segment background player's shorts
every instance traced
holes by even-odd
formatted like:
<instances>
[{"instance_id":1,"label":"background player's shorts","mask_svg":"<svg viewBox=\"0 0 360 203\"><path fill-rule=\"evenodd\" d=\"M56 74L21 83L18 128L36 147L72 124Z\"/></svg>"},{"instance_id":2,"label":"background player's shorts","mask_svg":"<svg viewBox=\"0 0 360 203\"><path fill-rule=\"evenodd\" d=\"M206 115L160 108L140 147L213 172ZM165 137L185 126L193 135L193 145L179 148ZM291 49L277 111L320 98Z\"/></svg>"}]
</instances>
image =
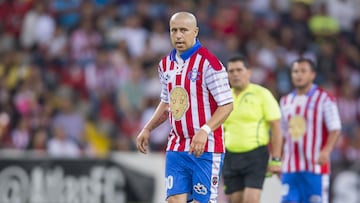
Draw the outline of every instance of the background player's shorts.
<instances>
[{"instance_id":1,"label":"background player's shorts","mask_svg":"<svg viewBox=\"0 0 360 203\"><path fill-rule=\"evenodd\" d=\"M282 203L291 202L316 203L327 203L328 201L329 179L329 175L316 174L308 172L298 172L294 173L282 173Z\"/></svg>"},{"instance_id":2,"label":"background player's shorts","mask_svg":"<svg viewBox=\"0 0 360 203\"><path fill-rule=\"evenodd\" d=\"M246 187L253 188L262 189L267 169L269 156L268 148L265 145L254 150L248 152L240 153L234 153L227 151L225 157L224 162L223 173L222 173L224 180L225 193L230 194L234 192L242 190Z\"/></svg>"},{"instance_id":3,"label":"background player's shorts","mask_svg":"<svg viewBox=\"0 0 360 203\"><path fill-rule=\"evenodd\" d=\"M218 188L220 175L224 157L224 153L215 153L205 152L199 157L195 157L194 155L187 152L180 152L166 151L166 165L165 174L166 178L167 198L173 195L187 193L188 195L188 201L193 199L200 202L215 203L218 195Z\"/></svg>"}]
</instances>

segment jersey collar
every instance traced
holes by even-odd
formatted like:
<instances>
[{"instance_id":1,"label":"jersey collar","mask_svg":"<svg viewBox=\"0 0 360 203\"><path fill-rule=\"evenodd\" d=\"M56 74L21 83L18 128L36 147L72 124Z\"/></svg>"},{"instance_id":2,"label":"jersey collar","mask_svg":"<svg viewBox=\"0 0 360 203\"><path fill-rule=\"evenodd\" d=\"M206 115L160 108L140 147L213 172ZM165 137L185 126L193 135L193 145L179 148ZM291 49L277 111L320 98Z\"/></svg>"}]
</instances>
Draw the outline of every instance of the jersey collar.
<instances>
[{"instance_id":1,"label":"jersey collar","mask_svg":"<svg viewBox=\"0 0 360 203\"><path fill-rule=\"evenodd\" d=\"M306 94L306 96L310 97L311 96L313 95L317 88L317 85L315 84L313 84L311 88ZM297 94L296 90L295 90L292 92L293 96L296 96Z\"/></svg>"},{"instance_id":2,"label":"jersey collar","mask_svg":"<svg viewBox=\"0 0 360 203\"><path fill-rule=\"evenodd\" d=\"M192 47L181 54L180 55L180 56L184 61L188 59L197 51L198 51L198 49L202 46L199 40L197 38L196 41L193 47ZM170 60L175 61L176 61L176 49L173 49L170 53Z\"/></svg>"}]
</instances>

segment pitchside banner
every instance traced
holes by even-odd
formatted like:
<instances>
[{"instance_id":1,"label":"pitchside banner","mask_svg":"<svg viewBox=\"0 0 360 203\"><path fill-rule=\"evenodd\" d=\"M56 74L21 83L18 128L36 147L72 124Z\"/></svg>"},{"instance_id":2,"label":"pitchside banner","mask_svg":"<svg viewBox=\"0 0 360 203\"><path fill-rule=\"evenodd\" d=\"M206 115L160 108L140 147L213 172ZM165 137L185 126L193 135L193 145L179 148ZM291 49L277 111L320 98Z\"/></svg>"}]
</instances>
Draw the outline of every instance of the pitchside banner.
<instances>
[{"instance_id":1,"label":"pitchside banner","mask_svg":"<svg viewBox=\"0 0 360 203\"><path fill-rule=\"evenodd\" d=\"M3 203L149 203L153 199L154 189L154 178L150 176L128 169L122 165L109 160L89 159L76 159L22 158L0 158L0 202Z\"/></svg>"},{"instance_id":2,"label":"pitchside banner","mask_svg":"<svg viewBox=\"0 0 360 203\"><path fill-rule=\"evenodd\" d=\"M354 162L350 162L346 161L334 163L332 167L331 195L332 203L360 203L360 159Z\"/></svg>"}]
</instances>

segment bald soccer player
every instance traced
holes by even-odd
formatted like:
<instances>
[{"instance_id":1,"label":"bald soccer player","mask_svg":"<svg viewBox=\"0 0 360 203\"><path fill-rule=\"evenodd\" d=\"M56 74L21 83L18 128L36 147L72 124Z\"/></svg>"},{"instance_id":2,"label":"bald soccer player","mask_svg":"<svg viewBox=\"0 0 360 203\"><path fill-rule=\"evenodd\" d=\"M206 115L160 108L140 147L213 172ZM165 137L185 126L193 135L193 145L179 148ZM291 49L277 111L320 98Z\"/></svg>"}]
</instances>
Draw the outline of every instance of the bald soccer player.
<instances>
[{"instance_id":1,"label":"bald soccer player","mask_svg":"<svg viewBox=\"0 0 360 203\"><path fill-rule=\"evenodd\" d=\"M177 12L170 18L170 34L171 42L174 48L169 54L160 61L158 69L162 90L160 96L161 100L151 119L147 123L137 137L137 147L140 152L147 153L150 132L168 119L171 124L172 128L169 134L166 155L165 177L166 183L166 198L169 203L184 203L188 202L203 203L213 203L217 202L219 180L225 152L223 123L233 109L232 104L233 100L225 68L215 56L202 46L197 38L199 30L195 16L187 12Z\"/></svg>"}]
</instances>

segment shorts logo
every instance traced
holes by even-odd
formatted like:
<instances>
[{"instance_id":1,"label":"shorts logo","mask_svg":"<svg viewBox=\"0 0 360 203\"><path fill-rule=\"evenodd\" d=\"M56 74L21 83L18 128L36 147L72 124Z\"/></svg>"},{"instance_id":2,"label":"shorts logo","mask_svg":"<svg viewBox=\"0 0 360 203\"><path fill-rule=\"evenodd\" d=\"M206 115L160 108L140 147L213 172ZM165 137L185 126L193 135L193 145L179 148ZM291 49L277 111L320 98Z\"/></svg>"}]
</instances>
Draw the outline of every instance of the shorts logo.
<instances>
[{"instance_id":1,"label":"shorts logo","mask_svg":"<svg viewBox=\"0 0 360 203\"><path fill-rule=\"evenodd\" d=\"M208 194L207 193L207 188L203 185L199 183L197 183L197 184L193 186L194 191L199 194L204 195Z\"/></svg>"},{"instance_id":2,"label":"shorts logo","mask_svg":"<svg viewBox=\"0 0 360 203\"><path fill-rule=\"evenodd\" d=\"M216 176L212 178L212 183L213 185L217 185L218 183L218 177Z\"/></svg>"},{"instance_id":3,"label":"shorts logo","mask_svg":"<svg viewBox=\"0 0 360 203\"><path fill-rule=\"evenodd\" d=\"M321 203L322 201L322 200L321 196L317 195L313 195L311 196L310 197L310 202L313 203Z\"/></svg>"}]
</instances>

